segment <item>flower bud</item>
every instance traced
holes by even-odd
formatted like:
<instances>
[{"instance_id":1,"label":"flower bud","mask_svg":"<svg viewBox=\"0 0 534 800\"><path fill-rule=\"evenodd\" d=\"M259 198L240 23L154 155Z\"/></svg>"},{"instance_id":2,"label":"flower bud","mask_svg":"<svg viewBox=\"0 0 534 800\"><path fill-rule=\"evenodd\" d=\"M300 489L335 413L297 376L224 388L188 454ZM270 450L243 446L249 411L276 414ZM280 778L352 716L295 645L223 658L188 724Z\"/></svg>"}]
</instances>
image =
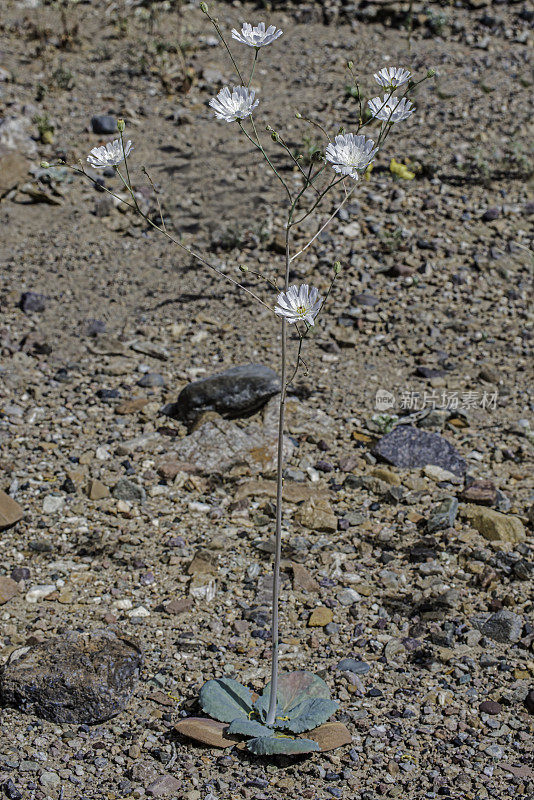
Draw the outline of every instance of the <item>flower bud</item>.
<instances>
[{"instance_id":1,"label":"flower bud","mask_svg":"<svg viewBox=\"0 0 534 800\"><path fill-rule=\"evenodd\" d=\"M203 13L207 14L208 12L208 7L206 3L205 2L201 2L200 5L200 9Z\"/></svg>"},{"instance_id":2,"label":"flower bud","mask_svg":"<svg viewBox=\"0 0 534 800\"><path fill-rule=\"evenodd\" d=\"M271 134L271 138L274 142L278 142L280 141L280 137L278 133L275 131L274 130Z\"/></svg>"},{"instance_id":3,"label":"flower bud","mask_svg":"<svg viewBox=\"0 0 534 800\"><path fill-rule=\"evenodd\" d=\"M354 66L354 64L352 60L349 60L347 63L347 68L350 70L352 70Z\"/></svg>"},{"instance_id":4,"label":"flower bud","mask_svg":"<svg viewBox=\"0 0 534 800\"><path fill-rule=\"evenodd\" d=\"M297 111L295 114L295 117L298 119L302 119L302 117L301 113Z\"/></svg>"},{"instance_id":5,"label":"flower bud","mask_svg":"<svg viewBox=\"0 0 534 800\"><path fill-rule=\"evenodd\" d=\"M240 265L239 268L243 273L247 273L249 268L248 267L247 265Z\"/></svg>"},{"instance_id":6,"label":"flower bud","mask_svg":"<svg viewBox=\"0 0 534 800\"><path fill-rule=\"evenodd\" d=\"M51 167L50 166L49 162L45 161L41 161L40 163L40 167L43 169L47 169Z\"/></svg>"},{"instance_id":7,"label":"flower bud","mask_svg":"<svg viewBox=\"0 0 534 800\"><path fill-rule=\"evenodd\" d=\"M338 261L336 261L333 266L334 272L337 275L341 273L342 267L341 263Z\"/></svg>"},{"instance_id":8,"label":"flower bud","mask_svg":"<svg viewBox=\"0 0 534 800\"><path fill-rule=\"evenodd\" d=\"M125 124L124 119L120 118L117 121L117 127L119 132L124 132L125 128Z\"/></svg>"},{"instance_id":9,"label":"flower bud","mask_svg":"<svg viewBox=\"0 0 534 800\"><path fill-rule=\"evenodd\" d=\"M431 78L435 76L436 74L436 70L432 68L433 69L429 69L427 73L427 78Z\"/></svg>"}]
</instances>

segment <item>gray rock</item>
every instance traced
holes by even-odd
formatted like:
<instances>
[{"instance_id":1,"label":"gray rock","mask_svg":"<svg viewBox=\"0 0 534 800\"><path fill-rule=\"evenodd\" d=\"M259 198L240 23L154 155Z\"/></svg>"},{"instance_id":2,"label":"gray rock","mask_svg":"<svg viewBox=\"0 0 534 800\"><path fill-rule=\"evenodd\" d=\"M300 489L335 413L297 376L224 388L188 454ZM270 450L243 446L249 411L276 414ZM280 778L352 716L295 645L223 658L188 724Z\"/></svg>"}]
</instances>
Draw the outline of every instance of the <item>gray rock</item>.
<instances>
[{"instance_id":1,"label":"gray rock","mask_svg":"<svg viewBox=\"0 0 534 800\"><path fill-rule=\"evenodd\" d=\"M158 373L146 373L137 383L138 386L145 388L152 388L161 387L165 386L165 380L163 376Z\"/></svg>"},{"instance_id":2,"label":"gray rock","mask_svg":"<svg viewBox=\"0 0 534 800\"><path fill-rule=\"evenodd\" d=\"M453 527L455 522L458 511L458 500L453 497L447 497L433 510L428 520L426 525L428 533L431 533Z\"/></svg>"},{"instance_id":3,"label":"gray rock","mask_svg":"<svg viewBox=\"0 0 534 800\"><path fill-rule=\"evenodd\" d=\"M47 720L59 723L93 724L102 722L115 716L125 708L134 690L142 663L142 652L137 645L106 630L97 630L92 633L84 634L70 632L27 648L21 648L13 652L0 672L0 703Z\"/></svg>"},{"instance_id":4,"label":"gray rock","mask_svg":"<svg viewBox=\"0 0 534 800\"><path fill-rule=\"evenodd\" d=\"M30 291L22 293L20 300L19 305L24 313L30 313L34 312L39 313L45 311L46 305L46 296L35 292Z\"/></svg>"},{"instance_id":5,"label":"gray rock","mask_svg":"<svg viewBox=\"0 0 534 800\"><path fill-rule=\"evenodd\" d=\"M145 489L127 478L121 478L112 490L112 496L116 499L131 502L144 502L146 497Z\"/></svg>"},{"instance_id":6,"label":"gray rock","mask_svg":"<svg viewBox=\"0 0 534 800\"><path fill-rule=\"evenodd\" d=\"M117 125L117 118L112 115L94 115L91 119L91 125L93 133L102 134L117 134L118 130Z\"/></svg>"},{"instance_id":7,"label":"gray rock","mask_svg":"<svg viewBox=\"0 0 534 800\"><path fill-rule=\"evenodd\" d=\"M475 621L475 623L483 635L497 642L507 644L514 643L518 641L521 637L523 626L523 621L520 616L506 609L501 609L484 621Z\"/></svg>"},{"instance_id":8,"label":"gray rock","mask_svg":"<svg viewBox=\"0 0 534 800\"><path fill-rule=\"evenodd\" d=\"M276 373L270 368L257 364L249 364L231 368L221 373L189 384L181 392L176 403L168 405L164 410L169 416L189 423L193 422L200 413L207 411L214 411L227 418L247 416L261 408L268 400L280 391L280 382Z\"/></svg>"},{"instance_id":9,"label":"gray rock","mask_svg":"<svg viewBox=\"0 0 534 800\"><path fill-rule=\"evenodd\" d=\"M166 797L178 794L184 787L183 783L171 775L163 775L151 783L147 787L146 792L149 797Z\"/></svg>"},{"instance_id":10,"label":"gray rock","mask_svg":"<svg viewBox=\"0 0 534 800\"><path fill-rule=\"evenodd\" d=\"M444 438L436 433L420 430L414 427L406 425L399 425L381 438L376 445L373 452L383 459L397 467L410 468L420 468L430 464L439 466L459 476L463 475L466 470L466 463L455 448Z\"/></svg>"},{"instance_id":11,"label":"gray rock","mask_svg":"<svg viewBox=\"0 0 534 800\"><path fill-rule=\"evenodd\" d=\"M371 669L370 665L365 662L352 658L348 657L343 659L337 664L336 669L338 671L348 671L359 675L366 674Z\"/></svg>"}]
</instances>

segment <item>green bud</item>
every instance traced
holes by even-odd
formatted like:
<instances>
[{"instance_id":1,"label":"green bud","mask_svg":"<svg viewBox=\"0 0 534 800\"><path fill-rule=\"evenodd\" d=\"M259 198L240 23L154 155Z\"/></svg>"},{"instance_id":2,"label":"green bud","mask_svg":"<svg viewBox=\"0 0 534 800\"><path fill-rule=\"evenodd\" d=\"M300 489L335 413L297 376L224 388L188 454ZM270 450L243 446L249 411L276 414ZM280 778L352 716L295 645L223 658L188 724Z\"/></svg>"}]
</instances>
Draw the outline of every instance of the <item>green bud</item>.
<instances>
[{"instance_id":1,"label":"green bud","mask_svg":"<svg viewBox=\"0 0 534 800\"><path fill-rule=\"evenodd\" d=\"M271 125L267 125L266 128L267 131L269 132L273 132L274 130Z\"/></svg>"},{"instance_id":2,"label":"green bud","mask_svg":"<svg viewBox=\"0 0 534 800\"><path fill-rule=\"evenodd\" d=\"M271 134L271 139L275 142L276 142L280 141L280 137L278 133L275 131L274 130Z\"/></svg>"},{"instance_id":3,"label":"green bud","mask_svg":"<svg viewBox=\"0 0 534 800\"><path fill-rule=\"evenodd\" d=\"M333 266L334 272L337 275L341 273L342 267L341 263L338 261L336 261Z\"/></svg>"},{"instance_id":4,"label":"green bud","mask_svg":"<svg viewBox=\"0 0 534 800\"><path fill-rule=\"evenodd\" d=\"M352 60L349 60L347 63L347 68L350 70L352 70L354 66L354 64Z\"/></svg>"},{"instance_id":5,"label":"green bud","mask_svg":"<svg viewBox=\"0 0 534 800\"><path fill-rule=\"evenodd\" d=\"M239 267L240 271L242 271L244 273L248 272L248 266L244 265L240 265Z\"/></svg>"},{"instance_id":6,"label":"green bud","mask_svg":"<svg viewBox=\"0 0 534 800\"><path fill-rule=\"evenodd\" d=\"M295 117L298 119L302 119L302 117L301 113L297 111L295 114Z\"/></svg>"},{"instance_id":7,"label":"green bud","mask_svg":"<svg viewBox=\"0 0 534 800\"><path fill-rule=\"evenodd\" d=\"M315 163L319 163L323 158L323 152L320 150L318 150L313 153L311 157L311 161Z\"/></svg>"},{"instance_id":8,"label":"green bud","mask_svg":"<svg viewBox=\"0 0 534 800\"><path fill-rule=\"evenodd\" d=\"M206 3L205 2L201 2L200 5L200 9L203 13L207 14L208 12L208 7Z\"/></svg>"},{"instance_id":9,"label":"green bud","mask_svg":"<svg viewBox=\"0 0 534 800\"><path fill-rule=\"evenodd\" d=\"M125 124L124 119L120 118L117 121L117 127L119 132L124 132L125 128Z\"/></svg>"},{"instance_id":10,"label":"green bud","mask_svg":"<svg viewBox=\"0 0 534 800\"><path fill-rule=\"evenodd\" d=\"M431 78L435 76L436 74L436 70L434 69L429 69L427 73L427 78Z\"/></svg>"},{"instance_id":11,"label":"green bud","mask_svg":"<svg viewBox=\"0 0 534 800\"><path fill-rule=\"evenodd\" d=\"M45 161L41 161L40 166L41 168L46 169L50 168L50 166L49 162Z\"/></svg>"}]
</instances>

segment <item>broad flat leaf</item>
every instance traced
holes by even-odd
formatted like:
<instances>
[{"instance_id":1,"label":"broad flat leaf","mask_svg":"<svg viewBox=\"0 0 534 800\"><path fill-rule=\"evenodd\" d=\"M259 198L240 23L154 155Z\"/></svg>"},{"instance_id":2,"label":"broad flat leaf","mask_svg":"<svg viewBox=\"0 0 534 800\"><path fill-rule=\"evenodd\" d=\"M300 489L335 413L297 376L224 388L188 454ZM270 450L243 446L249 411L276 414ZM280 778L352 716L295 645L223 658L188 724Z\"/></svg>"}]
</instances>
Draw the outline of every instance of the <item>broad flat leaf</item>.
<instances>
[{"instance_id":1,"label":"broad flat leaf","mask_svg":"<svg viewBox=\"0 0 534 800\"><path fill-rule=\"evenodd\" d=\"M227 734L228 729L226 724L207 718L201 718L191 717L180 720L176 725L174 729L179 733L189 738L206 745L223 749L234 745L239 741L236 737L231 737Z\"/></svg>"},{"instance_id":2,"label":"broad flat leaf","mask_svg":"<svg viewBox=\"0 0 534 800\"><path fill-rule=\"evenodd\" d=\"M262 724L258 721L238 718L238 719L232 721L228 729L228 733L254 737L272 736L274 732L272 729Z\"/></svg>"},{"instance_id":3,"label":"broad flat leaf","mask_svg":"<svg viewBox=\"0 0 534 800\"><path fill-rule=\"evenodd\" d=\"M301 670L283 674L279 676L278 682L277 699L278 703L277 710L277 717L290 716L291 710L304 701L315 698L330 699L330 692L328 687L322 679L310 672ZM268 710L270 697L270 682L255 704L255 708L264 718Z\"/></svg>"},{"instance_id":4,"label":"broad flat leaf","mask_svg":"<svg viewBox=\"0 0 534 800\"><path fill-rule=\"evenodd\" d=\"M206 682L200 690L199 701L202 708L207 714L217 720L224 722L231 722L236 719L248 719L253 706L251 691L233 679L223 678Z\"/></svg>"},{"instance_id":5,"label":"broad flat leaf","mask_svg":"<svg viewBox=\"0 0 534 800\"><path fill-rule=\"evenodd\" d=\"M328 722L311 731L308 731L306 737L318 743L322 752L326 752L352 743L352 735L346 726L340 722Z\"/></svg>"},{"instance_id":6,"label":"broad flat leaf","mask_svg":"<svg viewBox=\"0 0 534 800\"><path fill-rule=\"evenodd\" d=\"M321 698L313 698L304 701L290 710L288 714L289 720L276 720L276 727L296 733L300 733L304 731L308 731L319 726L328 720L330 716L338 710L338 703L334 701Z\"/></svg>"},{"instance_id":7,"label":"broad flat leaf","mask_svg":"<svg viewBox=\"0 0 534 800\"><path fill-rule=\"evenodd\" d=\"M307 753L320 750L319 744L311 740L300 738L295 739L282 737L260 737L252 739L247 742L247 749L251 752L260 755L291 754Z\"/></svg>"}]
</instances>

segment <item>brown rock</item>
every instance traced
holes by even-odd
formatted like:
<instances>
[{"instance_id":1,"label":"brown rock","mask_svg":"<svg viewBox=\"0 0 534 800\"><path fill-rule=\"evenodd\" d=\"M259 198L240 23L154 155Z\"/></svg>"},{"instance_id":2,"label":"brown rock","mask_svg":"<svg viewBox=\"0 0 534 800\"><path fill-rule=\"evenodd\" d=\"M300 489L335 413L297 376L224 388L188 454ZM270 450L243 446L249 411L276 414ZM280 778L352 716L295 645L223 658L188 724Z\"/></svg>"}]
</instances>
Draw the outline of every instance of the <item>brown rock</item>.
<instances>
[{"instance_id":1,"label":"brown rock","mask_svg":"<svg viewBox=\"0 0 534 800\"><path fill-rule=\"evenodd\" d=\"M304 566L297 563L292 564L293 576L293 588L296 590L303 590L307 592L315 592L319 591L320 587L318 583Z\"/></svg>"},{"instance_id":2,"label":"brown rock","mask_svg":"<svg viewBox=\"0 0 534 800\"><path fill-rule=\"evenodd\" d=\"M480 505L489 506L495 505L497 498L497 489L491 480L477 480L463 490L459 498L466 502Z\"/></svg>"},{"instance_id":3,"label":"brown rock","mask_svg":"<svg viewBox=\"0 0 534 800\"><path fill-rule=\"evenodd\" d=\"M188 567L187 573L190 575L198 575L200 574L217 575L217 556L208 550L198 549Z\"/></svg>"},{"instance_id":4,"label":"brown rock","mask_svg":"<svg viewBox=\"0 0 534 800\"><path fill-rule=\"evenodd\" d=\"M138 397L133 399L125 401L119 404L115 408L115 414L125 415L134 413L140 410L148 404L149 400L144 397Z\"/></svg>"},{"instance_id":5,"label":"brown rock","mask_svg":"<svg viewBox=\"0 0 534 800\"><path fill-rule=\"evenodd\" d=\"M398 474L397 474L391 470L384 467L376 467L371 471L371 475L385 482L390 485L395 486L401 486L401 480Z\"/></svg>"},{"instance_id":6,"label":"brown rock","mask_svg":"<svg viewBox=\"0 0 534 800\"><path fill-rule=\"evenodd\" d=\"M4 149L0 154L0 197L6 194L13 188L24 181L28 173L29 164L26 158L25 158L15 151Z\"/></svg>"},{"instance_id":7,"label":"brown rock","mask_svg":"<svg viewBox=\"0 0 534 800\"><path fill-rule=\"evenodd\" d=\"M283 494L285 502L296 503L304 502L313 498L317 501L327 502L329 495L328 490L316 484L312 486L302 483L287 480L284 481ZM235 496L235 500L238 501L250 496L264 496L275 498L277 491L276 481L270 480L250 480L240 485L237 490Z\"/></svg>"},{"instance_id":8,"label":"brown rock","mask_svg":"<svg viewBox=\"0 0 534 800\"><path fill-rule=\"evenodd\" d=\"M492 509L481 506L473 505L466 505L461 509L461 513L466 517L471 525L483 536L490 541L497 543L509 543L514 544L525 541L526 535L523 524L519 518L515 516L501 513Z\"/></svg>"},{"instance_id":9,"label":"brown rock","mask_svg":"<svg viewBox=\"0 0 534 800\"><path fill-rule=\"evenodd\" d=\"M14 597L19 593L19 587L17 582L8 577L4 576L0 576L0 605L4 605L6 603Z\"/></svg>"},{"instance_id":10,"label":"brown rock","mask_svg":"<svg viewBox=\"0 0 534 800\"><path fill-rule=\"evenodd\" d=\"M162 775L147 786L146 794L151 797L166 797L177 794L183 787L183 783L173 776L171 775Z\"/></svg>"},{"instance_id":11,"label":"brown rock","mask_svg":"<svg viewBox=\"0 0 534 800\"><path fill-rule=\"evenodd\" d=\"M327 722L311 731L301 734L302 738L310 739L318 743L323 753L352 743L352 736L349 730L343 723L337 722Z\"/></svg>"},{"instance_id":12,"label":"brown rock","mask_svg":"<svg viewBox=\"0 0 534 800\"><path fill-rule=\"evenodd\" d=\"M332 609L323 606L319 606L313 610L308 620L308 627L323 627L332 622L333 620L333 613Z\"/></svg>"},{"instance_id":13,"label":"brown rock","mask_svg":"<svg viewBox=\"0 0 534 800\"><path fill-rule=\"evenodd\" d=\"M188 597L182 597L180 598L175 598L165 605L165 611L170 614L175 615L179 615L184 613L188 611L192 608L194 604L192 598Z\"/></svg>"},{"instance_id":14,"label":"brown rock","mask_svg":"<svg viewBox=\"0 0 534 800\"><path fill-rule=\"evenodd\" d=\"M110 496L110 491L108 487L107 487L98 480L94 479L94 480L89 481L86 491L88 498L92 500L99 500Z\"/></svg>"},{"instance_id":15,"label":"brown rock","mask_svg":"<svg viewBox=\"0 0 534 800\"><path fill-rule=\"evenodd\" d=\"M23 511L20 505L4 492L0 490L0 530L5 530L13 526L23 518Z\"/></svg>"},{"instance_id":16,"label":"brown rock","mask_svg":"<svg viewBox=\"0 0 534 800\"><path fill-rule=\"evenodd\" d=\"M201 718L191 717L179 721L175 726L174 730L183 735L194 740L210 746L224 749L234 745L241 740L233 737L225 733L228 723L219 722L208 718Z\"/></svg>"},{"instance_id":17,"label":"brown rock","mask_svg":"<svg viewBox=\"0 0 534 800\"><path fill-rule=\"evenodd\" d=\"M295 518L298 522L308 529L320 532L333 533L337 531L337 518L328 502L320 498L315 499L311 499L304 504L298 511Z\"/></svg>"}]
</instances>

